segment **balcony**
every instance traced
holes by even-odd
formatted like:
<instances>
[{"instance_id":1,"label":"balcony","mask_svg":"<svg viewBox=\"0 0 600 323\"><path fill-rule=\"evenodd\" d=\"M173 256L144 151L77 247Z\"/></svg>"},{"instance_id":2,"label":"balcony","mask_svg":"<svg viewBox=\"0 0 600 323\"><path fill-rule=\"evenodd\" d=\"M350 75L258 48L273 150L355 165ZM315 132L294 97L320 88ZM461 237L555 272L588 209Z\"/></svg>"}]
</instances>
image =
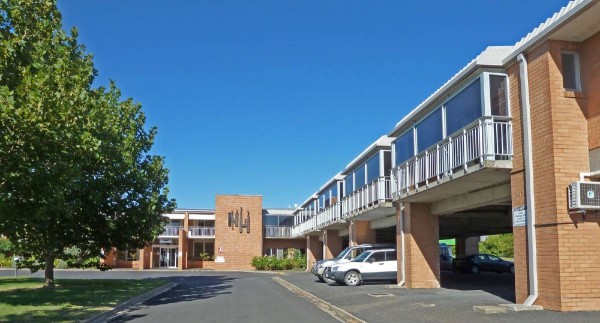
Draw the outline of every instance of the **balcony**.
<instances>
[{"instance_id":1,"label":"balcony","mask_svg":"<svg viewBox=\"0 0 600 323\"><path fill-rule=\"evenodd\" d=\"M485 116L473 122L458 132L441 141L427 150L393 168L391 188L392 198L407 202L434 202L452 196L483 188L508 180L507 176L512 168L512 125L509 117ZM453 185L446 185L444 190L439 185L453 181ZM477 172L477 177L467 176Z\"/></svg>"},{"instance_id":2,"label":"balcony","mask_svg":"<svg viewBox=\"0 0 600 323\"><path fill-rule=\"evenodd\" d=\"M191 238L214 238L215 236L215 228L213 227L206 227L192 226L188 228L188 237Z\"/></svg>"},{"instance_id":3,"label":"balcony","mask_svg":"<svg viewBox=\"0 0 600 323\"><path fill-rule=\"evenodd\" d=\"M292 227L286 226L264 226L263 229L263 234L264 238L292 238Z\"/></svg>"},{"instance_id":4,"label":"balcony","mask_svg":"<svg viewBox=\"0 0 600 323\"><path fill-rule=\"evenodd\" d=\"M353 192L341 201L342 207L342 219L349 219L373 209L374 209L386 202L391 202L392 197L391 194L391 181L390 177L379 177L365 186ZM391 203L390 205L384 205L387 207L391 207Z\"/></svg>"},{"instance_id":5,"label":"balcony","mask_svg":"<svg viewBox=\"0 0 600 323\"><path fill-rule=\"evenodd\" d=\"M165 226L163 233L159 234L159 238L178 238L179 236L179 232L182 227L180 226Z\"/></svg>"}]
</instances>

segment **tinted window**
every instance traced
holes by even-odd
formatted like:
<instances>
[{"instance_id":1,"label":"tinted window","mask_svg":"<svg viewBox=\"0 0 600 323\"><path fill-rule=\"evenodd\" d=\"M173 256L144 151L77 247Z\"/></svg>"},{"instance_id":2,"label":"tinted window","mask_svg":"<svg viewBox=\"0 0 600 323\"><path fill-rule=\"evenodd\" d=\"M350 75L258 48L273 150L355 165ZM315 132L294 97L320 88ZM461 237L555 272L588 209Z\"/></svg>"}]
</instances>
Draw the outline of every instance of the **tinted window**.
<instances>
[{"instance_id":1,"label":"tinted window","mask_svg":"<svg viewBox=\"0 0 600 323\"><path fill-rule=\"evenodd\" d=\"M578 85L579 81L578 76L579 73L577 69L578 69L577 55L574 53L562 53L561 57L562 63L563 85L564 89L579 90L579 86Z\"/></svg>"},{"instance_id":2,"label":"tinted window","mask_svg":"<svg viewBox=\"0 0 600 323\"><path fill-rule=\"evenodd\" d=\"M410 130L400 137L394 142L395 152L395 159L396 165L398 165L405 161L414 156L414 151L413 132L414 131Z\"/></svg>"},{"instance_id":3,"label":"tinted window","mask_svg":"<svg viewBox=\"0 0 600 323\"><path fill-rule=\"evenodd\" d=\"M491 114L495 116L508 116L508 108L507 95L508 91L507 86L507 77L499 75L489 75L490 87L490 94L491 110Z\"/></svg>"},{"instance_id":4,"label":"tinted window","mask_svg":"<svg viewBox=\"0 0 600 323\"><path fill-rule=\"evenodd\" d=\"M379 171L379 165L380 157L379 152L378 154L374 156L370 159L367 162L367 183L369 183L374 180L378 178L380 174Z\"/></svg>"},{"instance_id":5,"label":"tinted window","mask_svg":"<svg viewBox=\"0 0 600 323\"><path fill-rule=\"evenodd\" d=\"M479 78L445 104L446 108L446 118L447 134L451 135L468 124L477 119L482 115L481 104L481 91Z\"/></svg>"},{"instance_id":6,"label":"tinted window","mask_svg":"<svg viewBox=\"0 0 600 323\"><path fill-rule=\"evenodd\" d=\"M344 184L345 188L344 192L344 196L348 196L350 194L354 191L353 178L353 173L350 173L344 180Z\"/></svg>"},{"instance_id":7,"label":"tinted window","mask_svg":"<svg viewBox=\"0 0 600 323\"><path fill-rule=\"evenodd\" d=\"M369 257L369 261L376 262L380 262L385 261L385 253L383 252L374 252L376 253L371 253L373 254Z\"/></svg>"},{"instance_id":8,"label":"tinted window","mask_svg":"<svg viewBox=\"0 0 600 323\"><path fill-rule=\"evenodd\" d=\"M442 114L442 110L438 108L435 112L431 114L417 124L416 128L417 132L417 151L419 152L423 151L443 139L443 131Z\"/></svg>"},{"instance_id":9,"label":"tinted window","mask_svg":"<svg viewBox=\"0 0 600 323\"><path fill-rule=\"evenodd\" d=\"M358 168L355 172L355 190L361 188L366 184L365 181L365 165L363 164L362 166Z\"/></svg>"},{"instance_id":10,"label":"tinted window","mask_svg":"<svg viewBox=\"0 0 600 323\"><path fill-rule=\"evenodd\" d=\"M361 254L351 261L356 262L362 262L372 253L368 252L365 252Z\"/></svg>"},{"instance_id":11,"label":"tinted window","mask_svg":"<svg viewBox=\"0 0 600 323\"><path fill-rule=\"evenodd\" d=\"M389 151L385 151L384 154L384 170L385 176L390 176L391 168L392 168L391 163L391 152Z\"/></svg>"}]
</instances>

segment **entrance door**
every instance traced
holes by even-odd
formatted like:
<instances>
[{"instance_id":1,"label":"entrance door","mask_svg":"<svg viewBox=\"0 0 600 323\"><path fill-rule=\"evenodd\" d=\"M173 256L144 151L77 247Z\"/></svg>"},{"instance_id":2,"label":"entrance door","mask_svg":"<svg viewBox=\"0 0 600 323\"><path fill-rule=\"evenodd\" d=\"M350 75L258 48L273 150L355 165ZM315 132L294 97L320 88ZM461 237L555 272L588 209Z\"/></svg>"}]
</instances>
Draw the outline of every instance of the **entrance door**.
<instances>
[{"instance_id":1,"label":"entrance door","mask_svg":"<svg viewBox=\"0 0 600 323\"><path fill-rule=\"evenodd\" d=\"M159 267L166 268L176 268L177 266L177 248L175 247L170 247L168 248L160 248L160 250Z\"/></svg>"}]
</instances>

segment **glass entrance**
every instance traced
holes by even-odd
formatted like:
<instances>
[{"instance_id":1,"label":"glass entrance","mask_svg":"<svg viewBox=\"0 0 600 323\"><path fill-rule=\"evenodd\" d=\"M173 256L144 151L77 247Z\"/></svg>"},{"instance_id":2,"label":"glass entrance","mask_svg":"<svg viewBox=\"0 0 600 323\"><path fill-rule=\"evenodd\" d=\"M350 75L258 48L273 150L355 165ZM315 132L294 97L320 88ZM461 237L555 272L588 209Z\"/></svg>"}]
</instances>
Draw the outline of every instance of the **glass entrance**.
<instances>
[{"instance_id":1,"label":"glass entrance","mask_svg":"<svg viewBox=\"0 0 600 323\"><path fill-rule=\"evenodd\" d=\"M160 250L159 263L159 267L168 268L176 268L177 266L177 254L178 248L176 247L161 247Z\"/></svg>"}]
</instances>

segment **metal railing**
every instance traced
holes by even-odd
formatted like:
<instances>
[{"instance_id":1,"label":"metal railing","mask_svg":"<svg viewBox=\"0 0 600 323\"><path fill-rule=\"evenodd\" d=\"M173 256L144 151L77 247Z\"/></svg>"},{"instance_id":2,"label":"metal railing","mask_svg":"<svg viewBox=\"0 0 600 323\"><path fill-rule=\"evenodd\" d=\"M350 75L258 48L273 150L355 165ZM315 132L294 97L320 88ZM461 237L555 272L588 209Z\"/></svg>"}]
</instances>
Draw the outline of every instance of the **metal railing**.
<instances>
[{"instance_id":1,"label":"metal railing","mask_svg":"<svg viewBox=\"0 0 600 323\"><path fill-rule=\"evenodd\" d=\"M379 177L363 187L353 192L342 199L342 218L345 219L349 218L357 212L368 207L374 206L380 202L389 201L391 200L391 182L390 177Z\"/></svg>"},{"instance_id":2,"label":"metal railing","mask_svg":"<svg viewBox=\"0 0 600 323\"><path fill-rule=\"evenodd\" d=\"M188 237L192 238L193 237L214 237L215 235L215 227L205 227L193 226L188 228Z\"/></svg>"},{"instance_id":3,"label":"metal railing","mask_svg":"<svg viewBox=\"0 0 600 323\"><path fill-rule=\"evenodd\" d=\"M292 236L292 227L286 226L264 226L263 229L263 234L264 238L291 238Z\"/></svg>"},{"instance_id":4,"label":"metal railing","mask_svg":"<svg viewBox=\"0 0 600 323\"><path fill-rule=\"evenodd\" d=\"M512 125L509 117L484 116L471 123L466 127L436 144L430 148L409 159L392 169L392 175L391 192L393 197L397 197L404 193L408 193L412 189L417 189L421 186L426 186L430 183L449 176L458 171L465 170L471 165L477 163L482 164L487 160L510 160L512 156Z\"/></svg>"},{"instance_id":5,"label":"metal railing","mask_svg":"<svg viewBox=\"0 0 600 323\"><path fill-rule=\"evenodd\" d=\"M165 226L164 229L163 233L158 236L160 237L179 237L179 230L183 227L179 226Z\"/></svg>"}]
</instances>

